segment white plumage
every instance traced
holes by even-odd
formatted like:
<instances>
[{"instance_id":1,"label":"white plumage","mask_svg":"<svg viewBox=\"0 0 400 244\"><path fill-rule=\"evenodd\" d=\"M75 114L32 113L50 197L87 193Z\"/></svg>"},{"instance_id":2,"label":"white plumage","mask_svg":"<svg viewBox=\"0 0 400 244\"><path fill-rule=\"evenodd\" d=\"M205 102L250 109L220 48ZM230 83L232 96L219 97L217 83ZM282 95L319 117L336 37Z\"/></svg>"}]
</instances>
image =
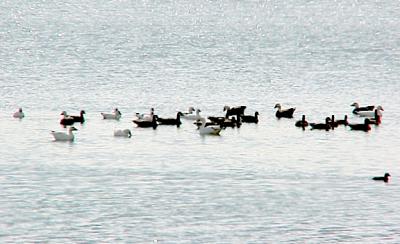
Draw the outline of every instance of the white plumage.
<instances>
[{"instance_id":1,"label":"white plumage","mask_svg":"<svg viewBox=\"0 0 400 244\"><path fill-rule=\"evenodd\" d=\"M204 118L200 118L202 119L198 119L202 122L199 128L199 131L200 135L208 135L206 134L213 135L219 135L220 131L221 131L221 127L217 126L205 126L206 120Z\"/></svg>"},{"instance_id":2,"label":"white plumage","mask_svg":"<svg viewBox=\"0 0 400 244\"><path fill-rule=\"evenodd\" d=\"M61 132L51 131L51 133L56 141L73 141L74 139L74 133L73 135L72 131L76 131L78 130L74 127L69 127L68 132L69 133Z\"/></svg>"},{"instance_id":3,"label":"white plumage","mask_svg":"<svg viewBox=\"0 0 400 244\"><path fill-rule=\"evenodd\" d=\"M371 118L375 117L375 110L376 110L378 116L382 116L382 111L384 111L383 107L381 106L379 106L373 111L360 111L356 112L357 115L361 117L371 117Z\"/></svg>"},{"instance_id":4,"label":"white plumage","mask_svg":"<svg viewBox=\"0 0 400 244\"><path fill-rule=\"evenodd\" d=\"M14 116L12 117L21 119L25 116L22 110L22 108L18 108L20 109L12 115Z\"/></svg>"},{"instance_id":5,"label":"white plumage","mask_svg":"<svg viewBox=\"0 0 400 244\"><path fill-rule=\"evenodd\" d=\"M110 113L101 113L101 114L103 117L103 119L115 120L119 120L120 119L122 114L121 113L118 109L119 108L115 108L113 113L109 114Z\"/></svg>"},{"instance_id":6,"label":"white plumage","mask_svg":"<svg viewBox=\"0 0 400 244\"><path fill-rule=\"evenodd\" d=\"M114 136L117 137L125 137L130 138L132 135L130 130L129 129L126 129L122 130L115 130L114 132Z\"/></svg>"}]
</instances>

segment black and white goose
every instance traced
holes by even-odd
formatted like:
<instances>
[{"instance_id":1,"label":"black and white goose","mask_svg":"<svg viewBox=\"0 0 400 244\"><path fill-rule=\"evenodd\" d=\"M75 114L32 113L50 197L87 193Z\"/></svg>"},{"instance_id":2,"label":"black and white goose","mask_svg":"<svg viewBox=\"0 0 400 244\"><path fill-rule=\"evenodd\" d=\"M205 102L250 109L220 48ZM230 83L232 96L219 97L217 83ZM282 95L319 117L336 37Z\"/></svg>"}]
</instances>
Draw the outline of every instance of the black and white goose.
<instances>
[{"instance_id":1,"label":"black and white goose","mask_svg":"<svg viewBox=\"0 0 400 244\"><path fill-rule=\"evenodd\" d=\"M62 115L63 116L61 120L60 119L60 124L64 126L64 127L69 125L73 125L75 123L74 118L68 115L66 111L61 111L63 112L59 115Z\"/></svg>"},{"instance_id":2,"label":"black and white goose","mask_svg":"<svg viewBox=\"0 0 400 244\"><path fill-rule=\"evenodd\" d=\"M274 108L277 108L276 114L275 114L277 118L293 118L293 115L296 108L282 109L281 104L277 103L279 104L276 104Z\"/></svg>"},{"instance_id":3,"label":"black and white goose","mask_svg":"<svg viewBox=\"0 0 400 244\"><path fill-rule=\"evenodd\" d=\"M352 104L350 105L356 107L353 109L353 113L356 114L361 111L373 111L375 107L374 105L366 106L362 107L356 102L355 102Z\"/></svg>"},{"instance_id":4,"label":"black and white goose","mask_svg":"<svg viewBox=\"0 0 400 244\"><path fill-rule=\"evenodd\" d=\"M244 111L246 108L246 106L240 106L234 107L224 106L223 111L227 111L226 112L225 118L228 118L230 116L235 116L240 115L238 116L244 115Z\"/></svg>"},{"instance_id":5,"label":"black and white goose","mask_svg":"<svg viewBox=\"0 0 400 244\"><path fill-rule=\"evenodd\" d=\"M157 121L158 117L157 115L153 115L152 120L140 119L133 120L133 124L134 123L138 126L136 127L148 128L153 127L151 128L156 129L158 125Z\"/></svg>"}]
</instances>

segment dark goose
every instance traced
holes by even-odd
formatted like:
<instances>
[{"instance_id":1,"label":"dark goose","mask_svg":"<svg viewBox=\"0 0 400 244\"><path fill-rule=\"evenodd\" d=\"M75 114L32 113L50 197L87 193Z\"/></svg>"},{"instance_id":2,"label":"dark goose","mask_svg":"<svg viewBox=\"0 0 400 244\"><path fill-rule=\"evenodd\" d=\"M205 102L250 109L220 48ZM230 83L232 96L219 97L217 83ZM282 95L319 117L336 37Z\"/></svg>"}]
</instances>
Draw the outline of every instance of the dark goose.
<instances>
[{"instance_id":1,"label":"dark goose","mask_svg":"<svg viewBox=\"0 0 400 244\"><path fill-rule=\"evenodd\" d=\"M302 115L302 119L296 122L295 125L297 127L302 127L303 129L308 126L308 123L305 118L305 115Z\"/></svg>"},{"instance_id":2,"label":"dark goose","mask_svg":"<svg viewBox=\"0 0 400 244\"><path fill-rule=\"evenodd\" d=\"M158 117L157 120L158 124L159 122L159 125L176 125L178 127L182 124L180 118L180 117L184 115L183 114L182 112L178 112L176 116L176 118L162 118Z\"/></svg>"},{"instance_id":3,"label":"dark goose","mask_svg":"<svg viewBox=\"0 0 400 244\"><path fill-rule=\"evenodd\" d=\"M355 102L350 106L354 106L355 108L353 109L353 113L356 114L358 113L356 112L363 111L373 111L375 107L374 105L362 107L361 108L357 102Z\"/></svg>"},{"instance_id":4,"label":"dark goose","mask_svg":"<svg viewBox=\"0 0 400 244\"><path fill-rule=\"evenodd\" d=\"M382 177L373 177L372 179L376 181L383 181L387 183L389 180L391 176L389 173L384 173L386 174Z\"/></svg>"},{"instance_id":5,"label":"dark goose","mask_svg":"<svg viewBox=\"0 0 400 244\"><path fill-rule=\"evenodd\" d=\"M241 117L241 121L245 123L255 123L257 124L259 120L258 119L259 113L256 111L254 116L250 115L242 115Z\"/></svg>"},{"instance_id":6,"label":"dark goose","mask_svg":"<svg viewBox=\"0 0 400 244\"><path fill-rule=\"evenodd\" d=\"M367 131L371 130L370 121L371 120L367 118L363 121L365 122L361 124L349 124L350 128L353 130L359 130L367 132Z\"/></svg>"},{"instance_id":7,"label":"dark goose","mask_svg":"<svg viewBox=\"0 0 400 244\"><path fill-rule=\"evenodd\" d=\"M329 131L331 128L330 122L330 118L326 116L325 123L310 123L311 129L314 130L314 129L323 130Z\"/></svg>"},{"instance_id":8,"label":"dark goose","mask_svg":"<svg viewBox=\"0 0 400 244\"><path fill-rule=\"evenodd\" d=\"M156 129L158 125L157 120L157 115L153 115L153 116L152 120L141 119L133 120L133 124L134 123L138 126L136 127L148 128L153 127L151 128Z\"/></svg>"}]
</instances>

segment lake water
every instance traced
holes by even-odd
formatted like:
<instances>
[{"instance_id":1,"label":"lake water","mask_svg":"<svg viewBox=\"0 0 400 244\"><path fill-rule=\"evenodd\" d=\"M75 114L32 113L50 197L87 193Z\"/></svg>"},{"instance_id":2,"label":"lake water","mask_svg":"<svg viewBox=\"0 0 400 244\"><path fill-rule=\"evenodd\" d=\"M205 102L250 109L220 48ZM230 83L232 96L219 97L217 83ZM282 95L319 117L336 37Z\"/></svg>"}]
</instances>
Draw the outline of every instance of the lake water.
<instances>
[{"instance_id":1,"label":"lake water","mask_svg":"<svg viewBox=\"0 0 400 244\"><path fill-rule=\"evenodd\" d=\"M399 135L400 107L400 5L398 1L230 1L101 1L36 1L6 0L0 2L0 225L0 242L37 243L304 243L400 243L400 234ZM245 124L239 129L224 129L219 136L201 137L193 124L186 120L180 128L159 126L156 130L136 128L132 122L135 112L148 112L152 106L160 117L170 117L193 106L202 110L202 116L223 115L223 105L247 105L246 114L260 113L260 124ZM293 124L305 113L309 121L320 122L334 113L338 119L348 113L350 122L357 123L363 120L353 115L351 104L357 101L362 105L379 104L384 107L383 123L366 134L341 127L329 132L297 129ZM54 142L50 130L63 130L59 123L61 110L75 115L82 109L87 111L87 123L77 126L76 139L73 143ZM275 103L297 108L294 119L275 119ZM111 112L116 106L123 112L121 121L103 121L99 112ZM113 129L132 129L133 138L113 138ZM370 180L374 176L381 176L389 171L393 179L387 184ZM22 107L27 115L22 121L11 117L18 107Z\"/></svg>"}]
</instances>

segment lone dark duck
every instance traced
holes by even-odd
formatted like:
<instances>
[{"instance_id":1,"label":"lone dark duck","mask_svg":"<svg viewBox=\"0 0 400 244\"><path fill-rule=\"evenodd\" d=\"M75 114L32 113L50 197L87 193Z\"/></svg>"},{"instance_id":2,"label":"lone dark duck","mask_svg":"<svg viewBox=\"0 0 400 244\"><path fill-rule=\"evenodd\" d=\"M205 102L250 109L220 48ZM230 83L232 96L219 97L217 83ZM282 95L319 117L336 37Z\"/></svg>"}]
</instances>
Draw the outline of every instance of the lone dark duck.
<instances>
[{"instance_id":1,"label":"lone dark duck","mask_svg":"<svg viewBox=\"0 0 400 244\"><path fill-rule=\"evenodd\" d=\"M385 173L383 177L373 177L372 179L376 181L383 181L387 183L387 181L388 183L391 176L389 173Z\"/></svg>"}]
</instances>

